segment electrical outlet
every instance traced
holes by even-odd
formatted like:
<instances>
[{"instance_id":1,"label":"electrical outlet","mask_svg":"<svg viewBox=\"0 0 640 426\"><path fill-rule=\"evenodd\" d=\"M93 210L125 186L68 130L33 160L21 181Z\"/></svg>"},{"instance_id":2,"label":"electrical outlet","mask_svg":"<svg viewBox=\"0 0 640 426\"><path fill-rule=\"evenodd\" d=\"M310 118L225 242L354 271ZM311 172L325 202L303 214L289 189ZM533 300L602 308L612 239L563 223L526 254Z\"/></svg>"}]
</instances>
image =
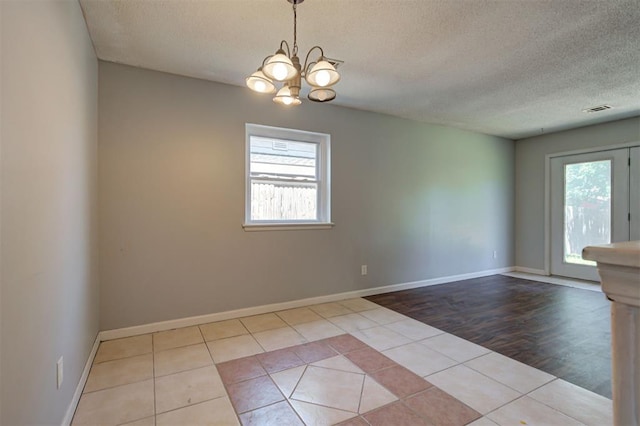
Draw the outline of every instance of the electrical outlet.
<instances>
[{"instance_id":1,"label":"electrical outlet","mask_svg":"<svg viewBox=\"0 0 640 426\"><path fill-rule=\"evenodd\" d=\"M497 252L495 249L493 252L493 259L497 259Z\"/></svg>"},{"instance_id":2,"label":"electrical outlet","mask_svg":"<svg viewBox=\"0 0 640 426\"><path fill-rule=\"evenodd\" d=\"M361 275L365 276L366 274L367 276L367 265L361 265Z\"/></svg>"},{"instance_id":3,"label":"electrical outlet","mask_svg":"<svg viewBox=\"0 0 640 426\"><path fill-rule=\"evenodd\" d=\"M57 389L60 389L63 382L63 357L61 356L57 362L56 366L57 376Z\"/></svg>"}]
</instances>

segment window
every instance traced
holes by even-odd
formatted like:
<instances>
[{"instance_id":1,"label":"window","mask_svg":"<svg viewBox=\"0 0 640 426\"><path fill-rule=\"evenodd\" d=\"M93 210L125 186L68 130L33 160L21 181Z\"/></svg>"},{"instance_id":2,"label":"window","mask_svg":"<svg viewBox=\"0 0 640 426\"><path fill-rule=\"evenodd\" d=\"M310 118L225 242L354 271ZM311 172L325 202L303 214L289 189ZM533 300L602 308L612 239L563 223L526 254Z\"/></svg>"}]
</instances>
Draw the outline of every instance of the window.
<instances>
[{"instance_id":1,"label":"window","mask_svg":"<svg viewBox=\"0 0 640 426\"><path fill-rule=\"evenodd\" d=\"M246 124L246 183L245 230L254 230L304 228L325 228L331 226L330 219L330 135L289 129Z\"/></svg>"}]
</instances>

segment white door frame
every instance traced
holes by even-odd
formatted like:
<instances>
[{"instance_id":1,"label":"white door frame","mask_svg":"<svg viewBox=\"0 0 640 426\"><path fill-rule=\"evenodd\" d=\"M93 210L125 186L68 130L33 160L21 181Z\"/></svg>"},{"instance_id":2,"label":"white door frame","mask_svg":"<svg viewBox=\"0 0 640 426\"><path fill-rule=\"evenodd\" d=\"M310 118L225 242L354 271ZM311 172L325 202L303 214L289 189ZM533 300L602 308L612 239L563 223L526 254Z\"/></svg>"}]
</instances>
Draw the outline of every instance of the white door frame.
<instances>
[{"instance_id":1,"label":"white door frame","mask_svg":"<svg viewBox=\"0 0 640 426\"><path fill-rule=\"evenodd\" d=\"M551 170L550 163L552 158L557 157L606 151L626 148L639 147L640 141L633 141L620 144L596 147L584 149L553 153L545 155L545 175L544 198L544 211L545 215L544 222L544 274L550 277L551 251L551 188L550 175Z\"/></svg>"}]
</instances>

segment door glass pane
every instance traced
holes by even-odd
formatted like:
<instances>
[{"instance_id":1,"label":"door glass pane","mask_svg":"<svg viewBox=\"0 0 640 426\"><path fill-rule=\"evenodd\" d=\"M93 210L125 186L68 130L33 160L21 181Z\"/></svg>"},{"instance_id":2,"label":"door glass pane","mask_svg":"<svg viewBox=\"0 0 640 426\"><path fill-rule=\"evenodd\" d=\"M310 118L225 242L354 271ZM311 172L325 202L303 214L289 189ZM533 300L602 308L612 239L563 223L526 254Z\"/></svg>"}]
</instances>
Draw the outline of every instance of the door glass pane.
<instances>
[{"instance_id":1,"label":"door glass pane","mask_svg":"<svg viewBox=\"0 0 640 426\"><path fill-rule=\"evenodd\" d=\"M564 236L564 261L568 263L590 265L595 266L595 262L583 260L581 256L582 250L585 246L599 244L609 244L611 240L611 170L612 164L611 160L565 164Z\"/></svg>"}]
</instances>

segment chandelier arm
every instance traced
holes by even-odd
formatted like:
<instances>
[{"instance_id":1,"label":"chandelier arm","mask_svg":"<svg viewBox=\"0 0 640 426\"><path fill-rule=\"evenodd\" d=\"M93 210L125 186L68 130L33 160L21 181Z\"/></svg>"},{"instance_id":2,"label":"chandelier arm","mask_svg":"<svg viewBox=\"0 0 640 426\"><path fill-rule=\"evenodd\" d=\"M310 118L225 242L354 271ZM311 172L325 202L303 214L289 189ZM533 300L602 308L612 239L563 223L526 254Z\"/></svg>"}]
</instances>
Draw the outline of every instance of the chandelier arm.
<instances>
[{"instance_id":1,"label":"chandelier arm","mask_svg":"<svg viewBox=\"0 0 640 426\"><path fill-rule=\"evenodd\" d=\"M291 57L291 51L288 43L286 40L282 40L280 44L280 49L284 50L283 47L284 46L286 46L287 51L287 55L290 59Z\"/></svg>"},{"instance_id":2,"label":"chandelier arm","mask_svg":"<svg viewBox=\"0 0 640 426\"><path fill-rule=\"evenodd\" d=\"M262 66L261 64L260 69L262 69L267 61L275 55L270 55L266 57L265 57L262 62Z\"/></svg>"},{"instance_id":3,"label":"chandelier arm","mask_svg":"<svg viewBox=\"0 0 640 426\"><path fill-rule=\"evenodd\" d=\"M319 45L313 46L308 52L305 59L303 69L306 75L309 56L310 56L311 52L315 50L316 49L320 50L321 58L324 58L324 52L322 48ZM311 64L310 62L309 65Z\"/></svg>"}]
</instances>

